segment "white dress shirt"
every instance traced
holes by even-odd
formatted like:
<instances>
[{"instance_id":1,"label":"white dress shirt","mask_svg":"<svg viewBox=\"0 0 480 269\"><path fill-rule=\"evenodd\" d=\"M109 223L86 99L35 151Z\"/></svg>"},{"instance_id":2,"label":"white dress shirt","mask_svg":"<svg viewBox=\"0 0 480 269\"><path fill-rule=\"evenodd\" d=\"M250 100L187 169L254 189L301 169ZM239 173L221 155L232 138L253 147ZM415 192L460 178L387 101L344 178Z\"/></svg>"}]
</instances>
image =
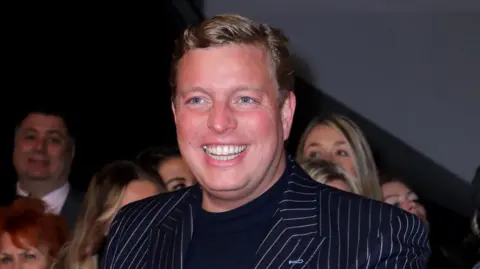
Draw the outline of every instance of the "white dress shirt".
<instances>
[{"instance_id":1,"label":"white dress shirt","mask_svg":"<svg viewBox=\"0 0 480 269\"><path fill-rule=\"evenodd\" d=\"M70 190L70 185L68 182L59 188L47 194L41 198L46 204L48 208L47 211L54 214L59 215L60 215L61 211L66 200L69 192ZM19 183L17 183L17 195L22 196L28 196L29 194L20 188Z\"/></svg>"}]
</instances>

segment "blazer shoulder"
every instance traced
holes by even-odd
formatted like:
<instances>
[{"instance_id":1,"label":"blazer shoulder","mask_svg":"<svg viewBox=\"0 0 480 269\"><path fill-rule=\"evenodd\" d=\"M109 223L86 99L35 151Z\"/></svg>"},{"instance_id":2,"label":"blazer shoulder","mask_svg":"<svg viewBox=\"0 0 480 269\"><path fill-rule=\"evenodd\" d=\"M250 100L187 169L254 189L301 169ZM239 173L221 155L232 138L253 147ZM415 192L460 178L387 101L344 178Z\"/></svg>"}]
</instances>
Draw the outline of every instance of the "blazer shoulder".
<instances>
[{"instance_id":1,"label":"blazer shoulder","mask_svg":"<svg viewBox=\"0 0 480 269\"><path fill-rule=\"evenodd\" d=\"M324 188L320 188L318 192L320 208L320 214L328 214L331 219L345 220L360 225L368 225L371 229L384 230L385 227L388 231L391 227L390 223L395 222L393 226L401 225L404 222L408 222L411 224L416 224L415 216L398 208L383 202L370 199L355 194L342 191L327 186Z\"/></svg>"},{"instance_id":2,"label":"blazer shoulder","mask_svg":"<svg viewBox=\"0 0 480 269\"><path fill-rule=\"evenodd\" d=\"M428 234L424 225L416 216L401 209L380 201L373 200L331 188L324 188L319 191L320 220L319 225L321 233L345 245L350 244L348 238L357 238L356 246L352 246L354 256L359 252L369 251L372 259L359 261L373 266L383 264L380 268L392 268L386 265L400 264L413 269L424 268L430 254L428 242ZM349 236L340 236L334 231L341 231Z\"/></svg>"},{"instance_id":3,"label":"blazer shoulder","mask_svg":"<svg viewBox=\"0 0 480 269\"><path fill-rule=\"evenodd\" d=\"M370 199L356 194L335 189L334 187L325 186L319 189L318 193L321 205L325 206L334 207L344 207L348 205L351 208L353 204L355 211L362 214L377 214L383 211L388 210L391 208L399 209L383 202ZM342 214L348 213L342 210L339 212Z\"/></svg>"},{"instance_id":4,"label":"blazer shoulder","mask_svg":"<svg viewBox=\"0 0 480 269\"><path fill-rule=\"evenodd\" d=\"M191 188L187 188L185 189L173 192L163 193L141 200L128 204L121 208L116 215L112 224L112 226L126 226L124 225L133 226L130 224L135 224L134 226L143 225L147 228L156 223L161 222L163 218L167 216L169 211L173 210L180 200L184 199L190 192Z\"/></svg>"}]
</instances>

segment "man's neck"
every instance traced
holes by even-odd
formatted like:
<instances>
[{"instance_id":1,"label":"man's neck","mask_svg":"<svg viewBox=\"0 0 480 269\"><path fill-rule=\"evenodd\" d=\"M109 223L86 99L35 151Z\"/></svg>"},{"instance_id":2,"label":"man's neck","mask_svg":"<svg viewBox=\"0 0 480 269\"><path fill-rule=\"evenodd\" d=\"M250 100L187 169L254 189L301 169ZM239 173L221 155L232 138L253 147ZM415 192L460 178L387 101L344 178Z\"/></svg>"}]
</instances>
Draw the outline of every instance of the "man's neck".
<instances>
[{"instance_id":1,"label":"man's neck","mask_svg":"<svg viewBox=\"0 0 480 269\"><path fill-rule=\"evenodd\" d=\"M217 213L226 212L235 209L244 205L254 200L270 189L275 183L279 181L286 168L286 161L285 154L286 153L282 154L280 159L276 166L273 173L268 174L264 177L271 179L269 180L264 180L253 190L243 197L238 197L230 199L220 199L213 194L209 194L205 189L202 194L202 208L209 212L213 212Z\"/></svg>"},{"instance_id":2,"label":"man's neck","mask_svg":"<svg viewBox=\"0 0 480 269\"><path fill-rule=\"evenodd\" d=\"M18 182L20 189L26 192L33 197L40 198L59 188L68 182L66 179L38 179L22 178L18 178Z\"/></svg>"}]
</instances>

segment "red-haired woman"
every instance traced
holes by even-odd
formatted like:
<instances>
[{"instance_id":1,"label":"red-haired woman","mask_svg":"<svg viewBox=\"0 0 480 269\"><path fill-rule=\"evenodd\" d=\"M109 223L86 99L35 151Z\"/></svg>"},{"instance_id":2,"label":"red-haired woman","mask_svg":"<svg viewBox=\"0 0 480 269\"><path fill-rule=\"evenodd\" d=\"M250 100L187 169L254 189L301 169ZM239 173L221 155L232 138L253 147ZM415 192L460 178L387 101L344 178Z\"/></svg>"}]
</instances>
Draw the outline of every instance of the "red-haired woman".
<instances>
[{"instance_id":1,"label":"red-haired woman","mask_svg":"<svg viewBox=\"0 0 480 269\"><path fill-rule=\"evenodd\" d=\"M18 198L11 206L0 208L0 269L44 269L49 268L56 258L59 251L68 238L68 229L65 222L62 217L51 214L45 213L45 204L40 200L28 198Z\"/></svg>"}]
</instances>

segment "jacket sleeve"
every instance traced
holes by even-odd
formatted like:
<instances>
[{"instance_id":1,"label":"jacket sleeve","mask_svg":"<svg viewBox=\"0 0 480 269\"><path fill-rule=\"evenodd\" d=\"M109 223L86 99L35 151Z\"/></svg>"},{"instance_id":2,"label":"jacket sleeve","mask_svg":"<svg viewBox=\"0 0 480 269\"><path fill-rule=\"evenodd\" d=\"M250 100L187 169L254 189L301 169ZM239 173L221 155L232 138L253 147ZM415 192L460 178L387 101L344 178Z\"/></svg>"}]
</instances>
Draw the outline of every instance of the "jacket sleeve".
<instances>
[{"instance_id":1,"label":"jacket sleeve","mask_svg":"<svg viewBox=\"0 0 480 269\"><path fill-rule=\"evenodd\" d=\"M406 269L427 269L428 260L431 252L428 241L428 234L425 226L417 217L413 215L393 207L389 207L383 216L389 221L383 221L378 232L375 242L370 245L371 249L370 254L370 260L368 268L389 269L403 268Z\"/></svg>"}]
</instances>

